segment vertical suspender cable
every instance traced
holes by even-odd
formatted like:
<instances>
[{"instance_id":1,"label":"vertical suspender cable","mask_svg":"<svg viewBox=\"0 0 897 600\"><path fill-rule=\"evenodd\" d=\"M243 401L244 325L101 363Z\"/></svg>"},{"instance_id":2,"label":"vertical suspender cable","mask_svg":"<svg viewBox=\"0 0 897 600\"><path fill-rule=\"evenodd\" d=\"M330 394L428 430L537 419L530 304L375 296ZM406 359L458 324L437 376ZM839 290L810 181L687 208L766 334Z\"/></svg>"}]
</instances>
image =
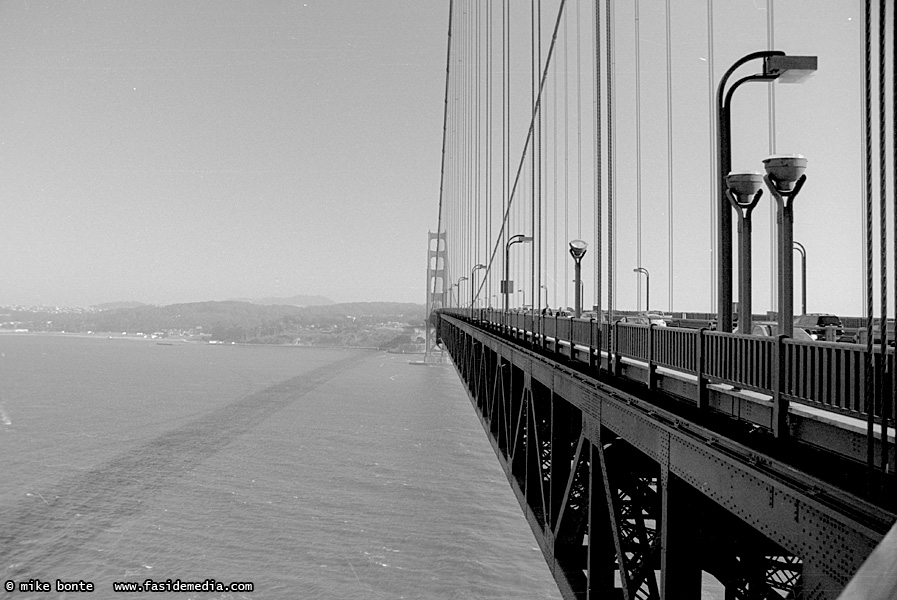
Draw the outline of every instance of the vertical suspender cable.
<instances>
[{"instance_id":1,"label":"vertical suspender cable","mask_svg":"<svg viewBox=\"0 0 897 600\"><path fill-rule=\"evenodd\" d=\"M880 295L880 363L879 392L882 433L882 444L886 438L887 420L884 409L890 404L884 396L888 391L885 386L886 373L888 369L887 360L888 337L887 316L887 213L886 182L887 178L886 159L886 51L886 30L887 0L881 0L880 4L878 41L879 47L879 172L880 188L879 192L880 214ZM882 455L882 468L886 461Z\"/></svg>"},{"instance_id":2,"label":"vertical suspender cable","mask_svg":"<svg viewBox=\"0 0 897 600\"><path fill-rule=\"evenodd\" d=\"M440 240L438 236L442 231L443 219L443 204L444 198L445 176L447 126L449 101L449 92L451 57L451 52L453 0L449 0L449 12L447 40L446 75L444 102L444 115L441 160L440 185L437 222L437 251L439 248ZM432 283L433 287L432 292L435 297L437 290L437 280L435 276ZM443 292L445 288L445 283L443 280ZM439 268L438 262L435 268Z\"/></svg>"},{"instance_id":3,"label":"vertical suspender cable","mask_svg":"<svg viewBox=\"0 0 897 600\"><path fill-rule=\"evenodd\" d=\"M569 113L569 55L568 57L569 38L567 22L567 16L565 13L564 18L564 146L565 165L564 170L564 202L565 224L565 235L563 247L570 241L569 224ZM568 290L570 281L569 272L569 261L564 260L564 304L566 308L570 306Z\"/></svg>"},{"instance_id":4,"label":"vertical suspender cable","mask_svg":"<svg viewBox=\"0 0 897 600\"><path fill-rule=\"evenodd\" d=\"M714 21L712 4L713 0L707 0L708 48L707 56L708 70L709 137L710 161L710 191L714 190L719 183L717 177L717 162L716 150L717 146L716 115L716 109L714 105L715 92L714 87ZM710 266L710 277L711 307L717 307L716 272L715 264L719 259L719 250L716 246L718 235L716 231L717 213L717 202L711 201L709 214L710 218L710 225L708 229L711 235L710 240L711 255Z\"/></svg>"},{"instance_id":5,"label":"vertical suspender cable","mask_svg":"<svg viewBox=\"0 0 897 600\"><path fill-rule=\"evenodd\" d=\"M502 6L502 214L506 216L508 208L509 179L510 167L508 148L508 129L507 120L509 111L508 74L508 47L509 43L508 26L508 0L504 0ZM504 248L507 242L508 236L507 230L503 226L502 230L503 234L498 236L496 242L496 248L499 243ZM504 279L503 270L499 276L500 280ZM488 268L491 272L491 261ZM500 285L507 285L506 282ZM502 289L498 290L503 293Z\"/></svg>"},{"instance_id":6,"label":"vertical suspender cable","mask_svg":"<svg viewBox=\"0 0 897 600\"><path fill-rule=\"evenodd\" d=\"M775 155L777 147L776 138L775 85L767 85L768 101L768 125L769 155ZM775 235L770 235L770 265L769 272L770 280L771 306L776 306L777 290L777 279L778 262L776 258L777 254L777 241ZM767 50L775 50L774 21L774 0L767 0ZM777 231L776 220L777 206L775 202L769 202L769 214L770 232Z\"/></svg>"},{"instance_id":7,"label":"vertical suspender cable","mask_svg":"<svg viewBox=\"0 0 897 600\"><path fill-rule=\"evenodd\" d=\"M551 253L554 260L554 268L552 272L554 279L554 285L550 287L554 290L554 296L551 303L557 308L558 302L558 231L558 71L556 67L552 72L552 84L554 88L554 110L552 116L553 125L552 140L552 147L554 150L554 162L552 170L554 182L554 190L552 206L554 207L554 231L551 241L555 251ZM564 17L566 20L566 13Z\"/></svg>"},{"instance_id":8,"label":"vertical suspender cable","mask_svg":"<svg viewBox=\"0 0 897 600\"><path fill-rule=\"evenodd\" d=\"M892 130L892 190L893 202L892 211L894 238L894 248L893 252L895 273L894 301L895 305L895 318L897 318L897 136ZM889 459L888 436L886 435L889 417L893 414L895 398L897 398L897 377L895 373L895 363L891 363L891 377L890 404L888 412L883 411L882 434L882 470L885 474L889 474L891 470ZM891 34L892 52L891 72L892 118L897 117L897 9L893 9L892 14L892 30Z\"/></svg>"},{"instance_id":9,"label":"vertical suspender cable","mask_svg":"<svg viewBox=\"0 0 897 600\"><path fill-rule=\"evenodd\" d=\"M603 322L602 315L602 167L602 121L601 54L600 50L601 32L601 9L599 1L594 3L595 19L594 49L595 57L595 116L596 120L595 137L595 197L596 201L595 212L595 245L597 253L595 258L596 270L596 292L597 318L600 330ZM598 361L600 366L600 355Z\"/></svg>"},{"instance_id":10,"label":"vertical suspender cable","mask_svg":"<svg viewBox=\"0 0 897 600\"><path fill-rule=\"evenodd\" d=\"M666 58L667 76L666 80L667 86L667 133L668 177L668 310L671 314L673 310L674 286L674 227L673 214L674 204L673 181L673 140L672 75L671 24L671 0L666 0Z\"/></svg>"},{"instance_id":11,"label":"vertical suspender cable","mask_svg":"<svg viewBox=\"0 0 897 600\"><path fill-rule=\"evenodd\" d=\"M531 188L532 194L530 235L533 236L533 241L530 245L531 255L531 269L530 276L531 298L535 287L535 276L537 255L536 207L536 167L537 153L536 148L539 142L538 114L536 110L536 81L537 77L536 50L536 0L531 0L531 105L533 113L533 124L535 128L533 135L533 146L531 150Z\"/></svg>"},{"instance_id":12,"label":"vertical suspender cable","mask_svg":"<svg viewBox=\"0 0 897 600\"><path fill-rule=\"evenodd\" d=\"M577 202L578 209L577 228L577 238L582 239L582 134L581 85L582 77L581 66L580 19L579 8L580 4L577 1L576 28L576 87L577 109Z\"/></svg>"},{"instance_id":13,"label":"vertical suspender cable","mask_svg":"<svg viewBox=\"0 0 897 600\"><path fill-rule=\"evenodd\" d=\"M865 234L866 258L866 329L867 335L864 368L864 396L866 400L867 422L867 466L869 473L869 486L872 487L872 472L874 468L874 447L872 441L874 429L874 411L872 369L872 359L873 281L873 265L872 242L873 229L872 182L872 139L871 116L871 0L865 0L864 56L865 64L865 132L866 136L865 157L866 185L866 230Z\"/></svg>"},{"instance_id":14,"label":"vertical suspender cable","mask_svg":"<svg viewBox=\"0 0 897 600\"><path fill-rule=\"evenodd\" d=\"M614 16L613 9L614 0L607 0L606 21L607 71L607 121L608 143L608 183L607 187L608 201L608 301L609 312L608 321L612 327L613 323L615 301L614 286L614 211L615 199L613 186L615 173L614 148L614 138L615 134L613 104L615 92L613 81L614 76L613 29L612 25Z\"/></svg>"},{"instance_id":15,"label":"vertical suspender cable","mask_svg":"<svg viewBox=\"0 0 897 600\"><path fill-rule=\"evenodd\" d=\"M635 124L636 130L635 134L636 156L636 250L637 266L642 268L642 239L641 164L641 136L640 85L640 27L639 0L634 0L635 18ZM636 308L640 307L641 291L641 279L640 276L637 280L637 297ZM646 312L650 308L646 305Z\"/></svg>"},{"instance_id":16,"label":"vertical suspender cable","mask_svg":"<svg viewBox=\"0 0 897 600\"><path fill-rule=\"evenodd\" d=\"M492 146L492 32L493 25L492 14L492 2L488 2L486 8L486 55L485 59L486 69L486 163L485 167L486 179L486 222L485 226L486 236L486 249L491 245L491 224L492 208L491 204L492 188L492 161L493 157ZM485 284L485 301L489 301L491 288L488 276L483 275L481 289ZM475 300L480 294L476 293Z\"/></svg>"},{"instance_id":17,"label":"vertical suspender cable","mask_svg":"<svg viewBox=\"0 0 897 600\"><path fill-rule=\"evenodd\" d=\"M474 238L473 252L470 260L465 266L465 273L471 272L472 266L478 263L480 248L482 219L481 206L485 199L485 194L482 194L481 181L482 164L481 149L481 116L482 110L480 85L481 81L480 70L481 54L481 43L482 35L480 30L481 20L481 3L477 2L476 6L475 39L475 83L474 88L475 98L475 145L474 149L475 181L473 200L475 208L474 215ZM474 283L472 272L468 284L471 290Z\"/></svg>"},{"instance_id":18,"label":"vertical suspender cable","mask_svg":"<svg viewBox=\"0 0 897 600\"><path fill-rule=\"evenodd\" d=\"M543 233L542 228L542 146L544 117L541 103L537 106L538 114L537 161L538 175L537 179L538 185L534 199L534 204L536 208L536 220L533 230L538 232L538 236L534 238L535 259L533 263L534 276L533 291L531 303L535 310L541 308L541 284L542 262ZM541 71L542 65L541 20L541 0L537 0L537 66Z\"/></svg>"}]
</instances>

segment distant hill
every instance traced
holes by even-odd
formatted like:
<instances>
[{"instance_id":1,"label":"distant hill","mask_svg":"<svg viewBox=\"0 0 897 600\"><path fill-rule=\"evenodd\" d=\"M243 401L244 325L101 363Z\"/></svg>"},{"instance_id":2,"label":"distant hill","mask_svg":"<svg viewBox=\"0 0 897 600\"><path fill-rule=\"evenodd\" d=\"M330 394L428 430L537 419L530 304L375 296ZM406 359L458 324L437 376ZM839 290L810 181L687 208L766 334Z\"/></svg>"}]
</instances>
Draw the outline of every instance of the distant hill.
<instances>
[{"instance_id":1,"label":"distant hill","mask_svg":"<svg viewBox=\"0 0 897 600\"><path fill-rule=\"evenodd\" d=\"M132 301L130 302L112 302L93 305L90 308L101 310L119 309L123 308L127 309L136 308L148 305L144 303Z\"/></svg>"},{"instance_id":2,"label":"distant hill","mask_svg":"<svg viewBox=\"0 0 897 600\"><path fill-rule=\"evenodd\" d=\"M263 305L237 301L214 302L210 301L162 306L140 305L130 308L114 308L96 312L55 314L36 312L12 312L9 317L9 327L24 328L36 331L155 333L167 332L171 335L209 336L211 340L263 343L301 343L314 345L384 347L401 337L407 337L407 328L424 327L425 306L421 304L381 302L334 304L303 307L281 304Z\"/></svg>"},{"instance_id":3,"label":"distant hill","mask_svg":"<svg viewBox=\"0 0 897 600\"><path fill-rule=\"evenodd\" d=\"M247 302L258 305L269 306L279 305L288 306L295 306L304 307L309 306L332 305L336 303L332 300L323 296L309 295L296 295L289 297L267 297L254 299L244 298L235 299L236 301Z\"/></svg>"}]
</instances>

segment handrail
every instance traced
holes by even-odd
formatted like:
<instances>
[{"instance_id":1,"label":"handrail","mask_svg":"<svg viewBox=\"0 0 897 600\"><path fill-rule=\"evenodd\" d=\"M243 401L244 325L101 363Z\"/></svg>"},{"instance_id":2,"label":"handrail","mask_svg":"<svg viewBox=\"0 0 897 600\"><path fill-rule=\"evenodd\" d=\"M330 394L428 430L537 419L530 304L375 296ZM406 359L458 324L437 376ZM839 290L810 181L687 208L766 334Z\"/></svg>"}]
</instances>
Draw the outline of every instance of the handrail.
<instances>
[{"instance_id":1,"label":"handrail","mask_svg":"<svg viewBox=\"0 0 897 600\"><path fill-rule=\"evenodd\" d=\"M881 403L882 377L896 368L893 349L888 349L883 361L879 347L874 348L873 373L875 394L871 399L864 396L864 358L867 347L857 344L809 341L746 335L679 327L663 327L617 322L613 326L590 319L491 309L440 309L442 313L468 320L475 320L496 332L501 332L529 346L555 352L567 359L587 363L600 371L603 359L607 370L615 374L621 374L623 358L647 363L649 375L647 383L652 388L655 370L660 367L695 376L698 381L700 406L708 384L725 384L771 396L777 404L777 411L787 413L788 402L797 402L832 412L865 419L872 410L877 423L882 421L881 406L886 405L888 422L895 423L895 402ZM777 435L788 432L776 430Z\"/></svg>"}]
</instances>

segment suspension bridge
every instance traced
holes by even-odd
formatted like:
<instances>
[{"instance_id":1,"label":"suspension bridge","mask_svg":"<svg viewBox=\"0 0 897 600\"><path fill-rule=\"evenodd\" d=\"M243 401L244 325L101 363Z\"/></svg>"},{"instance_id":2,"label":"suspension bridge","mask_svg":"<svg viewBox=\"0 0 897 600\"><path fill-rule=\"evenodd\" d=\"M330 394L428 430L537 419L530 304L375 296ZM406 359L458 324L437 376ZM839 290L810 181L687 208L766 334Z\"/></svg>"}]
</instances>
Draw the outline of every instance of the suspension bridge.
<instances>
[{"instance_id":1,"label":"suspension bridge","mask_svg":"<svg viewBox=\"0 0 897 600\"><path fill-rule=\"evenodd\" d=\"M888 315L897 305L895 81L897 14L890 3L748 2L743 3L540 0L449 1L444 130L437 228L429 236L427 254L428 360L447 355L455 366L564 598L637 598L814 599L897 598L897 479L895 475L894 333ZM795 326L793 249L812 265L802 269L800 313L852 315L853 336L832 325L811 336Z\"/></svg>"}]
</instances>

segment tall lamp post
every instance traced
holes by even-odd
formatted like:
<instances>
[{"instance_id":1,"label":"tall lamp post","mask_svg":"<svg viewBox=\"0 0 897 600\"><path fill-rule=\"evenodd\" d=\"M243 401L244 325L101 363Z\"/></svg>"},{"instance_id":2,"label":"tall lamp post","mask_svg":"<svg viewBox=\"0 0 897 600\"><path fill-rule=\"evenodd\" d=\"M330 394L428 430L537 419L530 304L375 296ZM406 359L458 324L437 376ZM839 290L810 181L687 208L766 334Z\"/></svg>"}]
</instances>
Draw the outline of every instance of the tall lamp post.
<instances>
[{"instance_id":1,"label":"tall lamp post","mask_svg":"<svg viewBox=\"0 0 897 600\"><path fill-rule=\"evenodd\" d=\"M460 285L462 281L465 281L469 279L465 276L461 276L457 281L456 285L458 289L458 307L461 308L461 290Z\"/></svg>"},{"instance_id":2,"label":"tall lamp post","mask_svg":"<svg viewBox=\"0 0 897 600\"><path fill-rule=\"evenodd\" d=\"M719 189L717 202L718 212L718 262L717 266L718 284L718 330L723 331L732 331L732 259L731 214L726 194L727 187L726 178L731 169L731 119L730 106L733 93L742 84L751 81L768 81L778 80L784 83L798 83L807 79L817 68L817 56L789 56L781 51L762 51L749 54L736 61L726 72L720 80L717 91L718 143L718 175ZM726 84L729 78L737 68L750 61L763 58L763 72L745 77L737 81L726 91Z\"/></svg>"},{"instance_id":3,"label":"tall lamp post","mask_svg":"<svg viewBox=\"0 0 897 600\"><path fill-rule=\"evenodd\" d=\"M799 241L793 241L793 248L799 251L801 255L801 285L802 291L801 306L802 314L807 314L807 283L806 279L807 275L807 256L805 247Z\"/></svg>"},{"instance_id":4,"label":"tall lamp post","mask_svg":"<svg viewBox=\"0 0 897 600\"><path fill-rule=\"evenodd\" d=\"M478 270L487 268L484 264L476 264L472 269L470 278L471 294L470 308L473 309L474 307L474 298L475 282L474 273Z\"/></svg>"},{"instance_id":5,"label":"tall lamp post","mask_svg":"<svg viewBox=\"0 0 897 600\"><path fill-rule=\"evenodd\" d=\"M779 333L789 337L793 337L793 203L806 180L805 172L807 161L802 155L780 156L769 156L763 161L766 169L765 182L777 204L779 278Z\"/></svg>"},{"instance_id":6,"label":"tall lamp post","mask_svg":"<svg viewBox=\"0 0 897 600\"><path fill-rule=\"evenodd\" d=\"M504 297L504 311L508 311L509 307L509 296L513 291L513 282L509 280L509 253L511 245L518 243L529 242L533 242L533 237L522 234L516 234L509 239L506 245L504 269L504 279L501 283L501 291Z\"/></svg>"},{"instance_id":7,"label":"tall lamp post","mask_svg":"<svg viewBox=\"0 0 897 600\"><path fill-rule=\"evenodd\" d=\"M728 173L726 194L739 216L738 230L739 236L739 331L743 334L750 334L752 329L752 230L751 213L758 203L762 193L763 174L756 172Z\"/></svg>"},{"instance_id":8,"label":"tall lamp post","mask_svg":"<svg viewBox=\"0 0 897 600\"><path fill-rule=\"evenodd\" d=\"M569 251L575 262L575 297L574 314L575 318L580 318L582 311L581 265L581 261L586 253L588 244L584 241L579 239L569 242Z\"/></svg>"},{"instance_id":9,"label":"tall lamp post","mask_svg":"<svg viewBox=\"0 0 897 600\"><path fill-rule=\"evenodd\" d=\"M650 302L650 278L649 273L647 269L642 267L638 267L632 270L637 273L643 273L646 277L646 313L649 312Z\"/></svg>"}]
</instances>

